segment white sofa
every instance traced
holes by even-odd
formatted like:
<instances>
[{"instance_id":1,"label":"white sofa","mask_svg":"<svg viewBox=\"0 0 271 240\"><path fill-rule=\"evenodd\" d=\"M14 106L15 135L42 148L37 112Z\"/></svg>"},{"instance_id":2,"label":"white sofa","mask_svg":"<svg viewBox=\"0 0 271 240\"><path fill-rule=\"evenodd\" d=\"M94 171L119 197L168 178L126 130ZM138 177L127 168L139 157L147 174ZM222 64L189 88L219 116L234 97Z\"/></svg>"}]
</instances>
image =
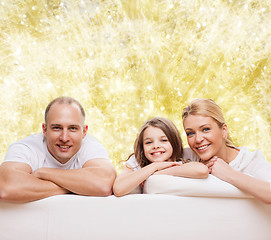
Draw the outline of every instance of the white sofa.
<instances>
[{"instance_id":1,"label":"white sofa","mask_svg":"<svg viewBox=\"0 0 271 240\"><path fill-rule=\"evenodd\" d=\"M132 194L119 198L114 196L104 197L89 197L74 195L60 195L29 203L21 204L15 204L0 202L0 240L70 240L74 239L85 240L110 240L115 239L120 240L147 239L162 240L166 239L173 240L177 239L192 240L271 240L271 205L264 204L247 195L233 196L220 196L215 196L214 189L204 195L202 190L199 196L187 196L197 194L188 191L182 197L180 192L174 192L166 190L168 194L150 193L162 190L156 187L165 177L152 176L145 184L145 191L150 194ZM200 185L204 182L207 187L210 180L194 180L193 185L186 182L185 186ZM167 176L172 181L176 181L176 178ZM212 197L208 196L211 191ZM217 189L221 186L217 184Z\"/></svg>"}]
</instances>

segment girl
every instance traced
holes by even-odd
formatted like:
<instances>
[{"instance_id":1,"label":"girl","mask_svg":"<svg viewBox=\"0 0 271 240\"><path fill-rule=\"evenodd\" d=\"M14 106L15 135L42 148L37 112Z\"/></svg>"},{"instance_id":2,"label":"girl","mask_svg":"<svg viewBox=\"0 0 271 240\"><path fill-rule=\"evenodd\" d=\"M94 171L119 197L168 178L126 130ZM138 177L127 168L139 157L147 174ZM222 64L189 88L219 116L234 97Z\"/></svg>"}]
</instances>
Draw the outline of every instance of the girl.
<instances>
[{"instance_id":1,"label":"girl","mask_svg":"<svg viewBox=\"0 0 271 240\"><path fill-rule=\"evenodd\" d=\"M230 138L228 133L228 129L221 110L219 106L213 101L209 99L196 99L183 110L183 124L189 146L205 165L209 168L209 173L235 186L244 192L248 193L266 203L271 204L271 190L270 186L271 180L271 165L264 157L259 150L251 153L248 148L242 147L235 147Z\"/></svg>"},{"instance_id":2,"label":"girl","mask_svg":"<svg viewBox=\"0 0 271 240\"><path fill-rule=\"evenodd\" d=\"M182 165L183 150L181 138L176 126L169 120L161 117L156 117L145 122L134 144L134 154L132 154L126 163L122 172L117 177L113 187L113 191L116 196L122 196L128 194L134 190L140 185L142 186L144 181L153 174L166 174L176 176L196 178L206 178L208 175L208 169L204 164L197 162L190 162Z\"/></svg>"}]
</instances>

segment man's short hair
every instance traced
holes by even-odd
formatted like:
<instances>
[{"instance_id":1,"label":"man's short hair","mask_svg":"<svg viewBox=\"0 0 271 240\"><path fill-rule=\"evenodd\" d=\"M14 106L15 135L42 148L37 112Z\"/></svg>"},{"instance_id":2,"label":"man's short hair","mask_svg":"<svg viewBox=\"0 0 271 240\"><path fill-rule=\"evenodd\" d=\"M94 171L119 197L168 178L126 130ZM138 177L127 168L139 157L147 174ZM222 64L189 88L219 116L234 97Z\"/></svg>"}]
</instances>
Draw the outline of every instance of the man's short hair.
<instances>
[{"instance_id":1,"label":"man's short hair","mask_svg":"<svg viewBox=\"0 0 271 240\"><path fill-rule=\"evenodd\" d=\"M48 115L48 113L53 104L57 103L60 104L74 104L78 106L82 114L84 120L85 118L85 112L83 107L82 106L78 101L71 97L65 96L60 97L56 98L50 102L46 108L45 113L45 123L47 123Z\"/></svg>"}]
</instances>

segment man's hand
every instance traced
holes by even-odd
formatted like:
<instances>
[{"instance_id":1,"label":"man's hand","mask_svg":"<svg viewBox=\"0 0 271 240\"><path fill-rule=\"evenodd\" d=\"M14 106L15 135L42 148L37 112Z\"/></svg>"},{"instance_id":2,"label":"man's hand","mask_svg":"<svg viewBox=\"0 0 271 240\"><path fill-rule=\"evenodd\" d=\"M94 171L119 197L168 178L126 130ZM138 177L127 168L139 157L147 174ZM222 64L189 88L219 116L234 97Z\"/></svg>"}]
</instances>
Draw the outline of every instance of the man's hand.
<instances>
[{"instance_id":1,"label":"man's hand","mask_svg":"<svg viewBox=\"0 0 271 240\"><path fill-rule=\"evenodd\" d=\"M66 189L76 194L92 196L107 196L112 194L112 188L116 175L115 170L111 162L105 159L91 159L84 164L83 168L67 170L63 169L46 168L44 167L37 170L32 175L40 179L50 181L61 187Z\"/></svg>"}]
</instances>

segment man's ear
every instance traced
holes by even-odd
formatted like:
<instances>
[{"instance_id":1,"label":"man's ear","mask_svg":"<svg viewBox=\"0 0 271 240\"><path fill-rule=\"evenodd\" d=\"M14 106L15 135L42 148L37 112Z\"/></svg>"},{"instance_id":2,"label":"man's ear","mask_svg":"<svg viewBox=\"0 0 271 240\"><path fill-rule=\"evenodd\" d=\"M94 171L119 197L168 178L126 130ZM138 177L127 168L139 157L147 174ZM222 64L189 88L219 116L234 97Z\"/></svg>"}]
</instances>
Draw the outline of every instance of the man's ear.
<instances>
[{"instance_id":1,"label":"man's ear","mask_svg":"<svg viewBox=\"0 0 271 240\"><path fill-rule=\"evenodd\" d=\"M42 126L42 128L44 136L48 135L47 134L47 127L45 123L43 123Z\"/></svg>"},{"instance_id":2,"label":"man's ear","mask_svg":"<svg viewBox=\"0 0 271 240\"><path fill-rule=\"evenodd\" d=\"M86 135L88 130L88 125L84 125L83 128L83 139Z\"/></svg>"}]
</instances>

